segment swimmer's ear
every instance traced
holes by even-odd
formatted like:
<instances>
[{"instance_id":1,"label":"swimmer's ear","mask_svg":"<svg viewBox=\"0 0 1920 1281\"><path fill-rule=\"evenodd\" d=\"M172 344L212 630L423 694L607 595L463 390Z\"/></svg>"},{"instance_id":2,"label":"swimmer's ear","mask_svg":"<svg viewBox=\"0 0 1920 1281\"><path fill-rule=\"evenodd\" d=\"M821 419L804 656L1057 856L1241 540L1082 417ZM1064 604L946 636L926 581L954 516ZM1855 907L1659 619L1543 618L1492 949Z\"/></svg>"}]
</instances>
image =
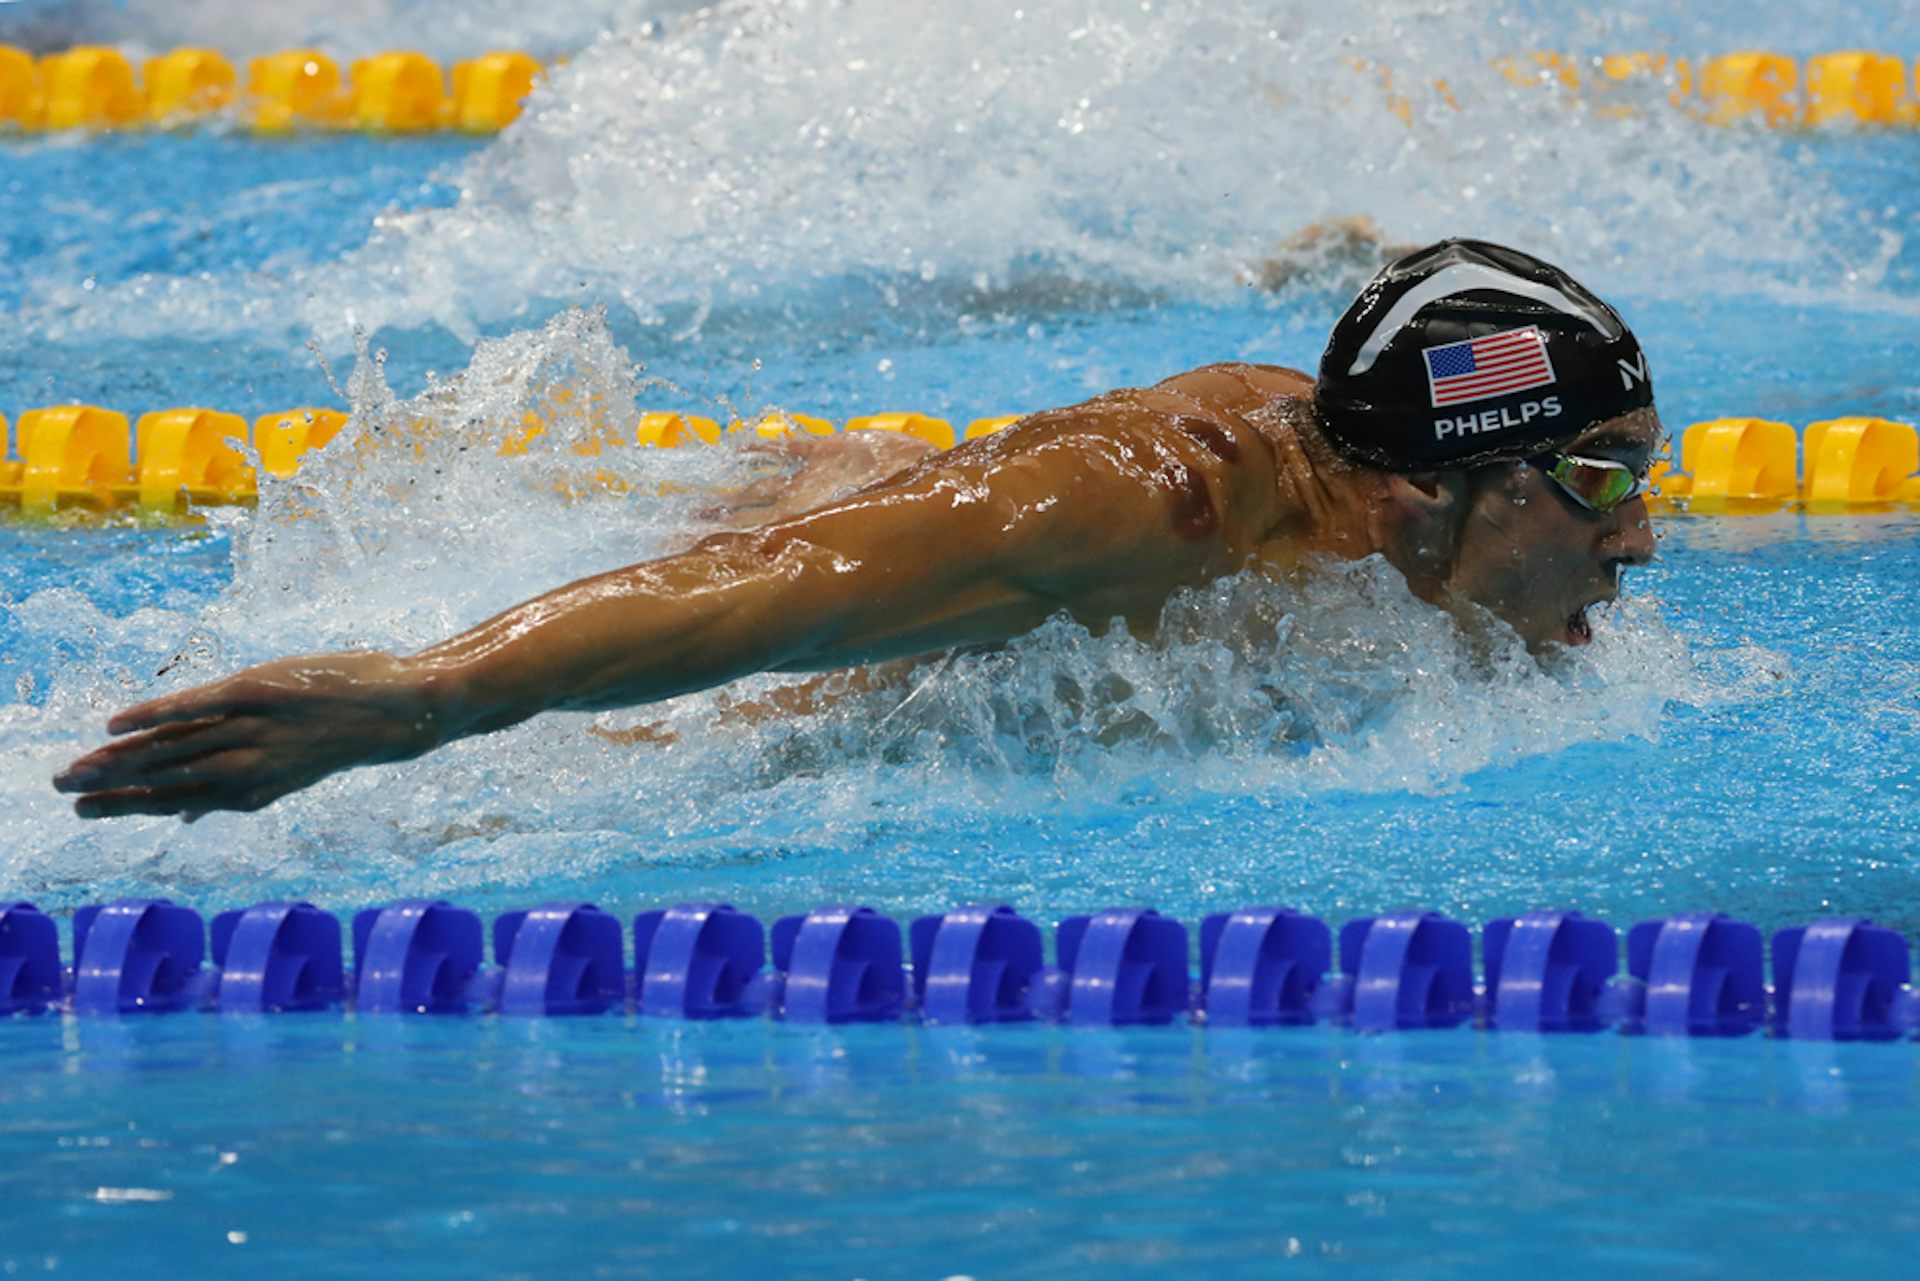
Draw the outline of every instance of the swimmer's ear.
<instances>
[{"instance_id":1,"label":"swimmer's ear","mask_svg":"<svg viewBox=\"0 0 1920 1281\"><path fill-rule=\"evenodd\" d=\"M1389 474L1386 479L1386 495L1405 525L1415 528L1451 526L1466 503L1468 486L1467 472L1460 470Z\"/></svg>"},{"instance_id":2,"label":"swimmer's ear","mask_svg":"<svg viewBox=\"0 0 1920 1281\"><path fill-rule=\"evenodd\" d=\"M1443 582L1450 571L1470 506L1470 480L1463 469L1387 475L1383 492L1394 532L1388 540L1397 554L1390 556L1420 592L1425 581Z\"/></svg>"},{"instance_id":3,"label":"swimmer's ear","mask_svg":"<svg viewBox=\"0 0 1920 1281\"><path fill-rule=\"evenodd\" d=\"M1380 477L1374 505L1374 525L1371 531L1375 547L1404 575L1415 594L1429 601L1441 599L1458 552L1458 543L1470 505L1466 473L1459 471L1434 471L1408 474L1376 473Z\"/></svg>"}]
</instances>

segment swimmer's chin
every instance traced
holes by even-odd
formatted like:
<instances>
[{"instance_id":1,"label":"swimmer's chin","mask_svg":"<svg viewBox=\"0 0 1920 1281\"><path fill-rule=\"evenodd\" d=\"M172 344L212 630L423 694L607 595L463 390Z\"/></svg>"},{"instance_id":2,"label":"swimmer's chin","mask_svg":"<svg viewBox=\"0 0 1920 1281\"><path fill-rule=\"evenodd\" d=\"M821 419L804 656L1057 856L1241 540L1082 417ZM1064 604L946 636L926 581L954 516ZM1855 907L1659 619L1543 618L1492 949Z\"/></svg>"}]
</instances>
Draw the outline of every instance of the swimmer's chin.
<instances>
[{"instance_id":1,"label":"swimmer's chin","mask_svg":"<svg viewBox=\"0 0 1920 1281\"><path fill-rule=\"evenodd\" d=\"M1554 659L1591 644L1594 639L1590 614L1591 606L1586 606L1554 622L1536 617L1524 624L1481 610L1457 611L1455 615L1464 635L1484 647L1497 647L1502 636L1510 643L1515 639L1536 662L1551 665Z\"/></svg>"},{"instance_id":2,"label":"swimmer's chin","mask_svg":"<svg viewBox=\"0 0 1920 1281\"><path fill-rule=\"evenodd\" d=\"M1528 653L1538 661L1548 663L1557 655L1563 655L1591 644L1593 640L1592 625L1587 609L1583 608L1561 620L1556 629L1542 633L1515 628Z\"/></svg>"}]
</instances>

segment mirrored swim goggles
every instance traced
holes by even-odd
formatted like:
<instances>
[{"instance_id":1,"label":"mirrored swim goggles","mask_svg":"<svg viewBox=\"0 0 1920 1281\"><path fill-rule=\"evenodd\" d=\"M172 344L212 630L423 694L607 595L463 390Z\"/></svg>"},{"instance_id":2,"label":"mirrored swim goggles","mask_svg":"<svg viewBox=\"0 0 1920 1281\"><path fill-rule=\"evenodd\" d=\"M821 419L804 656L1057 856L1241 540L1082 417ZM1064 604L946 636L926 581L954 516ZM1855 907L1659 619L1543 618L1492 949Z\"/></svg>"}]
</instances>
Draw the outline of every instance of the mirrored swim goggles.
<instances>
[{"instance_id":1,"label":"mirrored swim goggles","mask_svg":"<svg viewBox=\"0 0 1920 1281\"><path fill-rule=\"evenodd\" d=\"M1541 470L1577 505L1595 514L1607 514L1624 504L1647 493L1650 487L1649 477L1618 461L1565 454L1552 453L1536 455L1525 460L1528 464Z\"/></svg>"}]
</instances>

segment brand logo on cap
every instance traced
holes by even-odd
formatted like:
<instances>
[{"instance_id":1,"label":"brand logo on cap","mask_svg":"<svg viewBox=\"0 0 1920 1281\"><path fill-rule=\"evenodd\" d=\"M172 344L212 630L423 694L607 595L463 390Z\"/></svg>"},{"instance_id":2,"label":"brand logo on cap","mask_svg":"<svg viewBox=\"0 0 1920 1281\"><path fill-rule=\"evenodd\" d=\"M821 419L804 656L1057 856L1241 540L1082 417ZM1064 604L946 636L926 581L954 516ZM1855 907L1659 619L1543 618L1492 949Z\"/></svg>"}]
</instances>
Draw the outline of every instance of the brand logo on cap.
<instances>
[{"instance_id":1,"label":"brand logo on cap","mask_svg":"<svg viewBox=\"0 0 1920 1281\"><path fill-rule=\"evenodd\" d=\"M1521 329L1502 331L1463 341L1423 349L1432 407L1439 408L1494 398L1554 384L1556 379L1541 331L1533 325Z\"/></svg>"}]
</instances>

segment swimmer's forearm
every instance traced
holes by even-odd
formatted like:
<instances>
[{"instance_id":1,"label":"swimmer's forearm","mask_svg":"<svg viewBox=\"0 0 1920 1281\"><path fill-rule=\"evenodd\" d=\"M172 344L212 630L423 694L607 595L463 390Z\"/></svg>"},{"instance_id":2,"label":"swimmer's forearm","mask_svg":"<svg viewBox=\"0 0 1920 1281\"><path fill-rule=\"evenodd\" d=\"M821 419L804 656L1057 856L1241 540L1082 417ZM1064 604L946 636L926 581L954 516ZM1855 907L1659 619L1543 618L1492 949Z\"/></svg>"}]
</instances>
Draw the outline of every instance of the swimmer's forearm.
<instances>
[{"instance_id":1,"label":"swimmer's forearm","mask_svg":"<svg viewBox=\"0 0 1920 1281\"><path fill-rule=\"evenodd\" d=\"M594 710L647 704L719 684L777 664L784 648L803 643L801 637L772 628L751 629L752 592L728 591L713 570L675 558L574 583L508 611L462 635L402 661L434 709L442 741L502 729L546 710Z\"/></svg>"},{"instance_id":2,"label":"swimmer's forearm","mask_svg":"<svg viewBox=\"0 0 1920 1281\"><path fill-rule=\"evenodd\" d=\"M812 547L772 556L753 547L751 534L705 549L578 582L508 611L460 636L400 661L428 707L437 743L502 729L547 710L593 711L644 705L716 686L756 672L832 670L1006 637L1038 624L1054 606L995 585L951 592L925 574L854 563Z\"/></svg>"}]
</instances>

